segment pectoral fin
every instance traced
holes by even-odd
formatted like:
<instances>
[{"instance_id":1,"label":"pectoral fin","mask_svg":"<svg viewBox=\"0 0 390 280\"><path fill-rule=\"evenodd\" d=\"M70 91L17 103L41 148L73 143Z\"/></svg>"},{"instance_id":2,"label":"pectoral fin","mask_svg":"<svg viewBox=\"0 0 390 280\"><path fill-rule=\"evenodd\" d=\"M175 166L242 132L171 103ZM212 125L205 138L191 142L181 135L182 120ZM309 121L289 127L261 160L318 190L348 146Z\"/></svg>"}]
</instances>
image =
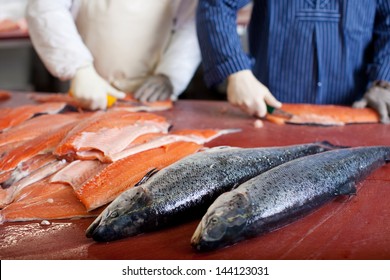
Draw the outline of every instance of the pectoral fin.
<instances>
[{"instance_id":1,"label":"pectoral fin","mask_svg":"<svg viewBox=\"0 0 390 280\"><path fill-rule=\"evenodd\" d=\"M354 182L350 182L340 186L336 191L335 194L335 196L344 195L355 195L356 193L356 186Z\"/></svg>"}]
</instances>

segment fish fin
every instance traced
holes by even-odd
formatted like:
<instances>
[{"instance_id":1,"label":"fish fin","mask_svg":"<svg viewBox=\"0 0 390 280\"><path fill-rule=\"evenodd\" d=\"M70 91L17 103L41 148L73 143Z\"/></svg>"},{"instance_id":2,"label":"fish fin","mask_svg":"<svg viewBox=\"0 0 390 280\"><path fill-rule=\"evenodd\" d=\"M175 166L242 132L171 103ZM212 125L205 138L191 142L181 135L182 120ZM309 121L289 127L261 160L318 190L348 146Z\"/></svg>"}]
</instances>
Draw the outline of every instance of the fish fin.
<instances>
[{"instance_id":1,"label":"fish fin","mask_svg":"<svg viewBox=\"0 0 390 280\"><path fill-rule=\"evenodd\" d=\"M241 183L240 182L236 182L233 186L231 190L233 190L237 188L237 187L241 185Z\"/></svg>"},{"instance_id":2,"label":"fish fin","mask_svg":"<svg viewBox=\"0 0 390 280\"><path fill-rule=\"evenodd\" d=\"M159 171L157 168L153 168L153 169L147 172L142 179L133 186L138 186L145 183L148 180L155 174Z\"/></svg>"},{"instance_id":3,"label":"fish fin","mask_svg":"<svg viewBox=\"0 0 390 280\"><path fill-rule=\"evenodd\" d=\"M330 142L326 140L322 141L318 143L323 146L327 149L333 150L331 149L337 149L350 148L350 146L338 145L333 144Z\"/></svg>"},{"instance_id":4,"label":"fish fin","mask_svg":"<svg viewBox=\"0 0 390 280\"><path fill-rule=\"evenodd\" d=\"M355 195L356 193L356 187L354 182L349 182L339 187L335 193L335 196L344 195Z\"/></svg>"}]
</instances>

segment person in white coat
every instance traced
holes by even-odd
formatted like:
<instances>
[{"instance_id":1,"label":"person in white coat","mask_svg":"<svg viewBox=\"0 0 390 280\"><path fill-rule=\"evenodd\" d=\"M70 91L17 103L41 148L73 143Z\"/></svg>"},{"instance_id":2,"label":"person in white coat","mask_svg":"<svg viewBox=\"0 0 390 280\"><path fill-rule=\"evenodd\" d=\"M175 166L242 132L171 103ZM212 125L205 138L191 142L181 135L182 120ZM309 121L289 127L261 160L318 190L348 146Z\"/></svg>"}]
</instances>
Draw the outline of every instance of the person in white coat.
<instances>
[{"instance_id":1,"label":"person in white coat","mask_svg":"<svg viewBox=\"0 0 390 280\"><path fill-rule=\"evenodd\" d=\"M176 100L188 85L201 60L195 25L195 12L198 1L188 0L83 0L30 0L26 12L30 35L34 48L51 74L63 80L71 80L69 92L91 110L107 108L107 97L125 98L124 92L131 93L141 101L153 101L169 99Z\"/></svg>"}]
</instances>

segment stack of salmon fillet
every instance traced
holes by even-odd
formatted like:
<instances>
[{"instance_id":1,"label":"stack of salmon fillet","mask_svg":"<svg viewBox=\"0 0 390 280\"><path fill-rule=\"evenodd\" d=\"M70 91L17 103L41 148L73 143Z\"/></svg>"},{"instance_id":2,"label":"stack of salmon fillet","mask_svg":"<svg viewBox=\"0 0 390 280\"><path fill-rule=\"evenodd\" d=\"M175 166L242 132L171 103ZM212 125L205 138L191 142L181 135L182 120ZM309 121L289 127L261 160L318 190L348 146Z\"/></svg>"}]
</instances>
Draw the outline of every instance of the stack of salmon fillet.
<instances>
[{"instance_id":1,"label":"stack of salmon fillet","mask_svg":"<svg viewBox=\"0 0 390 280\"><path fill-rule=\"evenodd\" d=\"M87 217L98 215L105 206L125 190L136 185L146 176L169 165L178 160L201 149L203 144L228 131L218 130L185 130L169 132L171 124L163 117L151 112L131 112L119 109L94 112L63 112L66 102L48 102L38 105L27 105L15 108L2 109L0 120L0 223L17 221L42 220Z\"/></svg>"}]
</instances>

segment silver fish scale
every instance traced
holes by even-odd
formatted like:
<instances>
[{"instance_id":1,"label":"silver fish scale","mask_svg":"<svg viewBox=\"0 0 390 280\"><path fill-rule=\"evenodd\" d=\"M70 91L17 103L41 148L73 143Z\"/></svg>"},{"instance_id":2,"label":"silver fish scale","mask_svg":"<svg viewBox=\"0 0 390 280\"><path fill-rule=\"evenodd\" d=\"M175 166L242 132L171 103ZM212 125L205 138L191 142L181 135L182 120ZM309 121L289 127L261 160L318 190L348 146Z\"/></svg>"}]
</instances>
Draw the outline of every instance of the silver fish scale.
<instances>
[{"instance_id":1,"label":"silver fish scale","mask_svg":"<svg viewBox=\"0 0 390 280\"><path fill-rule=\"evenodd\" d=\"M263 224L274 216L280 216L283 212L287 216L292 215L296 212L300 212L305 208L311 208L319 205L331 199L340 194L340 188L347 186L353 186L374 170L384 164L386 159L390 157L390 148L378 147L372 147L368 148L359 148L331 151L298 159L281 165L242 184L235 192L243 193L251 202L251 213L248 217L248 223L253 224L254 230L259 231L259 224Z\"/></svg>"},{"instance_id":2,"label":"silver fish scale","mask_svg":"<svg viewBox=\"0 0 390 280\"><path fill-rule=\"evenodd\" d=\"M213 199L216 195L229 190L235 186L271 168L298 157L325 150L323 146L316 144L308 144L298 146L275 148L255 148L251 149L235 148L220 149L207 151L190 156L162 170L141 186L150 193L153 201L153 205L159 214L174 212L180 212L185 209L201 204L205 204L206 201Z\"/></svg>"},{"instance_id":3,"label":"silver fish scale","mask_svg":"<svg viewBox=\"0 0 390 280\"><path fill-rule=\"evenodd\" d=\"M191 216L202 214L217 196L229 190L247 180L278 165L299 157L334 149L334 146L326 142L319 142L300 145L266 148L234 148L230 147L220 148L213 148L206 151L191 155L161 170L144 183L124 192L111 203L87 229L87 236L92 237L97 241L105 241L118 239L156 229L161 226L187 219Z\"/></svg>"}]
</instances>

